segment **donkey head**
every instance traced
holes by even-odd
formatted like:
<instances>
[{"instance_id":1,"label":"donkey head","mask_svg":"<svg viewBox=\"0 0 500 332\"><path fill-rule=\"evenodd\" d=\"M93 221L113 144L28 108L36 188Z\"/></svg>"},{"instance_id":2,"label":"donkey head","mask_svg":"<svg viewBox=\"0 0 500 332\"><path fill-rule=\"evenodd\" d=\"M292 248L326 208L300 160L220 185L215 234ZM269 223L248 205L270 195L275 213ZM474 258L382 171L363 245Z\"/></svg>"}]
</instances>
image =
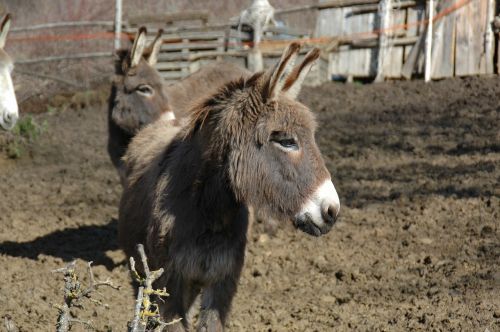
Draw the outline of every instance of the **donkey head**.
<instances>
[{"instance_id":1,"label":"donkey head","mask_svg":"<svg viewBox=\"0 0 500 332\"><path fill-rule=\"evenodd\" d=\"M302 84L311 67L319 56L319 50L315 49L309 52L301 63L294 67L294 62L298 55L300 45L294 42L284 52L278 64L266 72L256 74L247 80L243 79L226 85L219 93L206 101L193 117L192 128L201 132L206 131L201 140L207 142L213 158L226 167L230 184L234 191L237 199L259 209L264 209L265 213L280 220L292 219L296 227L312 235L318 236L328 232L336 220L340 207L339 199L314 138L316 123L312 113L308 108L296 100ZM209 137L220 137L213 140Z\"/></svg>"},{"instance_id":2,"label":"donkey head","mask_svg":"<svg viewBox=\"0 0 500 332\"><path fill-rule=\"evenodd\" d=\"M146 48L146 28L141 27L137 33L132 47L130 51L123 51L118 54L119 58L117 65L116 72L117 76L114 82L116 93L113 107L111 115L113 121L120 127L130 134L134 134L145 125L154 121L160 117L164 112L168 116L174 116L170 109L167 97L163 90L163 83L162 79L157 71L154 67L156 63L162 42L161 37L162 31L160 30L150 46Z\"/></svg>"},{"instance_id":3,"label":"donkey head","mask_svg":"<svg viewBox=\"0 0 500 332\"><path fill-rule=\"evenodd\" d=\"M14 66L11 59L3 49L5 45L8 32L11 20L10 14L7 14L0 23L0 98L0 127L6 130L11 129L15 124L18 118L18 107L11 75Z\"/></svg>"}]
</instances>

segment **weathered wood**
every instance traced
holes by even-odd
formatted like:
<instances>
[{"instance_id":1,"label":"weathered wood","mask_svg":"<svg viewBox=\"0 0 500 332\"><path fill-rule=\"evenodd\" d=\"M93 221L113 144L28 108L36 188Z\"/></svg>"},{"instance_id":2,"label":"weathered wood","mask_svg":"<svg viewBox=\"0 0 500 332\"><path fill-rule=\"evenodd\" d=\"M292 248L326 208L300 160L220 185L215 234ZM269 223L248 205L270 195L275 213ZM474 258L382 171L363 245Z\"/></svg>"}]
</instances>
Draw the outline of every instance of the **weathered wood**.
<instances>
[{"instance_id":1,"label":"weathered wood","mask_svg":"<svg viewBox=\"0 0 500 332\"><path fill-rule=\"evenodd\" d=\"M306 31L302 31L294 28L278 26L270 26L266 28L264 32L270 32L276 34L280 34L293 36L300 37L308 36L308 32Z\"/></svg>"},{"instance_id":2,"label":"weathered wood","mask_svg":"<svg viewBox=\"0 0 500 332\"><path fill-rule=\"evenodd\" d=\"M221 57L225 56L234 57L247 57L247 51L240 51L230 50L228 51L208 51L196 52L184 54L179 52L177 53L163 53L159 54L158 59L159 62L170 61L193 61L201 59L207 59Z\"/></svg>"},{"instance_id":3,"label":"weathered wood","mask_svg":"<svg viewBox=\"0 0 500 332\"><path fill-rule=\"evenodd\" d=\"M367 5L362 5L355 7L352 8L352 12L351 15L356 15L370 13L376 13L378 10L378 4L369 4ZM392 9L395 10L400 10L405 9L411 7L416 7L418 3L414 0L403 0L393 3L392 4Z\"/></svg>"},{"instance_id":4,"label":"weathered wood","mask_svg":"<svg viewBox=\"0 0 500 332\"><path fill-rule=\"evenodd\" d=\"M428 20L427 27L425 46L425 74L424 78L426 82L430 81L431 77L431 70L432 66L431 61L432 48L433 30L434 6L434 0L427 0L427 8L428 12L427 19Z\"/></svg>"},{"instance_id":5,"label":"weathered wood","mask_svg":"<svg viewBox=\"0 0 500 332\"><path fill-rule=\"evenodd\" d=\"M396 29L391 29L388 34L391 38L387 42L388 50L387 59L384 63L384 73L387 78L400 78L403 64L404 54L404 49L403 45L407 44L409 42L415 42L416 38L415 37L405 38L395 38L396 35L404 35L405 31L404 28L400 28ZM391 26L403 26L405 22L405 17L406 15L404 10L399 10L397 11L392 11L392 15Z\"/></svg>"},{"instance_id":6,"label":"weathered wood","mask_svg":"<svg viewBox=\"0 0 500 332\"><path fill-rule=\"evenodd\" d=\"M379 41L379 46L377 56L377 72L375 82L380 82L384 81L385 77L385 67L384 63L387 61L386 57L388 57L390 51L388 43L388 36L387 29L391 24L392 0L381 0L378 13L379 19L380 24L379 25L380 34Z\"/></svg>"},{"instance_id":7,"label":"weathered wood","mask_svg":"<svg viewBox=\"0 0 500 332\"><path fill-rule=\"evenodd\" d=\"M316 6L317 9L322 10L326 9L337 8L350 7L358 5L375 4L379 3L380 0L324 0Z\"/></svg>"},{"instance_id":8,"label":"weathered wood","mask_svg":"<svg viewBox=\"0 0 500 332\"><path fill-rule=\"evenodd\" d=\"M255 72L262 71L264 67L263 55L261 50L258 48L253 48L248 52L247 65L248 63L248 68L251 72Z\"/></svg>"},{"instance_id":9,"label":"weathered wood","mask_svg":"<svg viewBox=\"0 0 500 332\"><path fill-rule=\"evenodd\" d=\"M14 27L9 29L10 33L23 32L38 30L50 29L59 28L66 28L89 27L104 27L111 28L116 24L112 21L77 21L73 22L57 22L41 24L34 25L23 27Z\"/></svg>"},{"instance_id":10,"label":"weathered wood","mask_svg":"<svg viewBox=\"0 0 500 332\"><path fill-rule=\"evenodd\" d=\"M184 41L179 43L164 43L161 47L161 52L176 51L182 51L199 50L216 49L223 45L223 40L222 42L218 41L210 42L202 41L204 42L192 42L184 38Z\"/></svg>"},{"instance_id":11,"label":"weathered wood","mask_svg":"<svg viewBox=\"0 0 500 332\"><path fill-rule=\"evenodd\" d=\"M432 66L431 75L433 79L437 79L454 76L455 60L455 46L456 24L456 16L454 12L440 19L440 23L435 25L434 39L432 49ZM445 9L454 4L455 0L445 0L441 3L441 7Z\"/></svg>"},{"instance_id":12,"label":"weathered wood","mask_svg":"<svg viewBox=\"0 0 500 332\"><path fill-rule=\"evenodd\" d=\"M123 0L115 0L115 23L114 28L115 32L114 49L115 51L120 49L121 45L121 40L122 20L122 4Z\"/></svg>"},{"instance_id":13,"label":"weathered wood","mask_svg":"<svg viewBox=\"0 0 500 332\"><path fill-rule=\"evenodd\" d=\"M210 14L208 11L202 10L204 11L186 11L170 13L158 14L151 14L132 16L128 18L128 24L137 26L144 25L154 23L160 23L169 24L174 23L180 21L189 21L200 20L204 24L208 23L208 21Z\"/></svg>"},{"instance_id":14,"label":"weathered wood","mask_svg":"<svg viewBox=\"0 0 500 332\"><path fill-rule=\"evenodd\" d=\"M485 56L484 49L484 45L485 25L487 13L487 5L486 1L472 1L462 8L457 16L456 23L456 51L455 74L459 76L474 75L486 73L485 64L482 60Z\"/></svg>"},{"instance_id":15,"label":"weathered wood","mask_svg":"<svg viewBox=\"0 0 500 332\"><path fill-rule=\"evenodd\" d=\"M375 4L379 2L379 0L322 0L320 4L308 5L296 6L284 9L279 9L275 10L275 15L289 14L296 12L312 10L321 10L337 8L356 6L357 5Z\"/></svg>"},{"instance_id":16,"label":"weathered wood","mask_svg":"<svg viewBox=\"0 0 500 332\"><path fill-rule=\"evenodd\" d=\"M55 56L39 58L31 59L20 60L16 60L16 63L21 64L27 64L47 62L57 61L76 60L92 58L109 57L111 58L113 54L110 52L96 52L94 53L85 53L69 55Z\"/></svg>"},{"instance_id":17,"label":"weathered wood","mask_svg":"<svg viewBox=\"0 0 500 332\"><path fill-rule=\"evenodd\" d=\"M372 38L373 39L353 40L347 43L341 43L344 45L349 45L354 48L378 48L378 39ZM410 45L414 45L420 37L414 36L410 37L393 38L388 41L389 46L397 47Z\"/></svg>"},{"instance_id":18,"label":"weathered wood","mask_svg":"<svg viewBox=\"0 0 500 332\"><path fill-rule=\"evenodd\" d=\"M493 29L492 25L494 20L495 14L495 0L487 0L487 12L485 40L485 72L488 74L492 74L494 71L494 38Z\"/></svg>"}]
</instances>

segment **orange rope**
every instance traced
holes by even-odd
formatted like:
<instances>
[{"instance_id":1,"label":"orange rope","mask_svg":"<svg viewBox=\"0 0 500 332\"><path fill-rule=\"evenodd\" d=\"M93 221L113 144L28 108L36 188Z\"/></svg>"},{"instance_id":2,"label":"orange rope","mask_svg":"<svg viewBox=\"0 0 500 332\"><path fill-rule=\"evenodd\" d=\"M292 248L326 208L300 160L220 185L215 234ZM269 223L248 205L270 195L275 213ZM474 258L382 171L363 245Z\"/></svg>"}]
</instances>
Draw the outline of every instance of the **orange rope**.
<instances>
[{"instance_id":1,"label":"orange rope","mask_svg":"<svg viewBox=\"0 0 500 332\"><path fill-rule=\"evenodd\" d=\"M68 41L91 40L97 39L106 40L115 38L115 33L111 32L100 32L98 33L68 34L60 35L44 35L32 37L13 37L8 39L8 42L36 42L59 41ZM388 32L428 24L429 20L425 19L423 20L402 24L397 24L385 29L376 29L371 31L363 32L342 36L339 38L356 38L360 39L367 36L374 35L379 35ZM326 44L332 40L332 37L318 37L316 38L312 38L278 41L274 40L262 41L261 44L274 45L287 44L293 41L301 43ZM434 22L448 15L470 3L473 0L462 0L439 12L433 19ZM132 39L131 35L123 32L120 37L122 39ZM252 46L253 42L245 42L244 45Z\"/></svg>"},{"instance_id":2,"label":"orange rope","mask_svg":"<svg viewBox=\"0 0 500 332\"><path fill-rule=\"evenodd\" d=\"M385 29L376 29L371 31L356 33L348 35L340 36L339 39L345 38L360 39L367 36L374 35L379 35L388 32L402 29L406 29L410 27L419 26L426 26L429 22L428 18L423 20L402 24L394 25ZM473 0L461 0L453 5L439 12L433 19L433 23L454 12L468 4ZM303 39L297 39L293 41L303 43L324 44L332 41L332 37L324 36L326 37L322 37ZM262 41L261 44L286 44L291 42L293 40L286 40L282 41ZM253 42L250 42L249 46L252 46Z\"/></svg>"}]
</instances>

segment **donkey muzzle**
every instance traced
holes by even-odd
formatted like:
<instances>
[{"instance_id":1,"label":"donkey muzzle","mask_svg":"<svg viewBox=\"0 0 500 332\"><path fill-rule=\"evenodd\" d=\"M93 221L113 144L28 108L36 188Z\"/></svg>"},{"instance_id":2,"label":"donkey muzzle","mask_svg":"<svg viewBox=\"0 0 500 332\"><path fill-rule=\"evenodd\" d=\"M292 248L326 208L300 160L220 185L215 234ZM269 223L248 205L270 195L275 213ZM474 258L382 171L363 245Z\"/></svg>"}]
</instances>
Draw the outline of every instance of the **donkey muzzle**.
<instances>
[{"instance_id":1,"label":"donkey muzzle","mask_svg":"<svg viewBox=\"0 0 500 332\"><path fill-rule=\"evenodd\" d=\"M318 236L328 233L338 218L340 207L339 197L331 180L327 180L321 185L320 185L303 206L300 212L294 217L294 225L299 229L311 235Z\"/></svg>"},{"instance_id":2,"label":"donkey muzzle","mask_svg":"<svg viewBox=\"0 0 500 332\"><path fill-rule=\"evenodd\" d=\"M0 127L1 127L6 130L9 130L13 128L17 121L18 117L18 116L17 112L5 112L2 119L0 119Z\"/></svg>"}]
</instances>

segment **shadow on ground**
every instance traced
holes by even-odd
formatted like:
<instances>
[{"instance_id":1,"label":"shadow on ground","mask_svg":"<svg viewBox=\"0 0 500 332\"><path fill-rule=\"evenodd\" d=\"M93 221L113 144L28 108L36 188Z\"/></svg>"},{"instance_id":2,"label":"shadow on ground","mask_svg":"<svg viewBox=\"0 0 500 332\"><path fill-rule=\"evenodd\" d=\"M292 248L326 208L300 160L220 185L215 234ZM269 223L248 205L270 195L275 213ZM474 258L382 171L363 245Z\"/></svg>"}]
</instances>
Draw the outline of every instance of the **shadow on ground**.
<instances>
[{"instance_id":1,"label":"shadow on ground","mask_svg":"<svg viewBox=\"0 0 500 332\"><path fill-rule=\"evenodd\" d=\"M112 219L107 225L99 225L83 226L76 228L68 228L45 235L28 242L19 242L7 241L0 243L0 254L16 257L22 257L37 260L40 254L48 255L60 258L65 261L69 261L80 258L85 261L93 261L93 265L104 265L108 270L112 270L116 265L110 257L106 256L106 251L119 249L116 241L117 225L117 219Z\"/></svg>"}]
</instances>

